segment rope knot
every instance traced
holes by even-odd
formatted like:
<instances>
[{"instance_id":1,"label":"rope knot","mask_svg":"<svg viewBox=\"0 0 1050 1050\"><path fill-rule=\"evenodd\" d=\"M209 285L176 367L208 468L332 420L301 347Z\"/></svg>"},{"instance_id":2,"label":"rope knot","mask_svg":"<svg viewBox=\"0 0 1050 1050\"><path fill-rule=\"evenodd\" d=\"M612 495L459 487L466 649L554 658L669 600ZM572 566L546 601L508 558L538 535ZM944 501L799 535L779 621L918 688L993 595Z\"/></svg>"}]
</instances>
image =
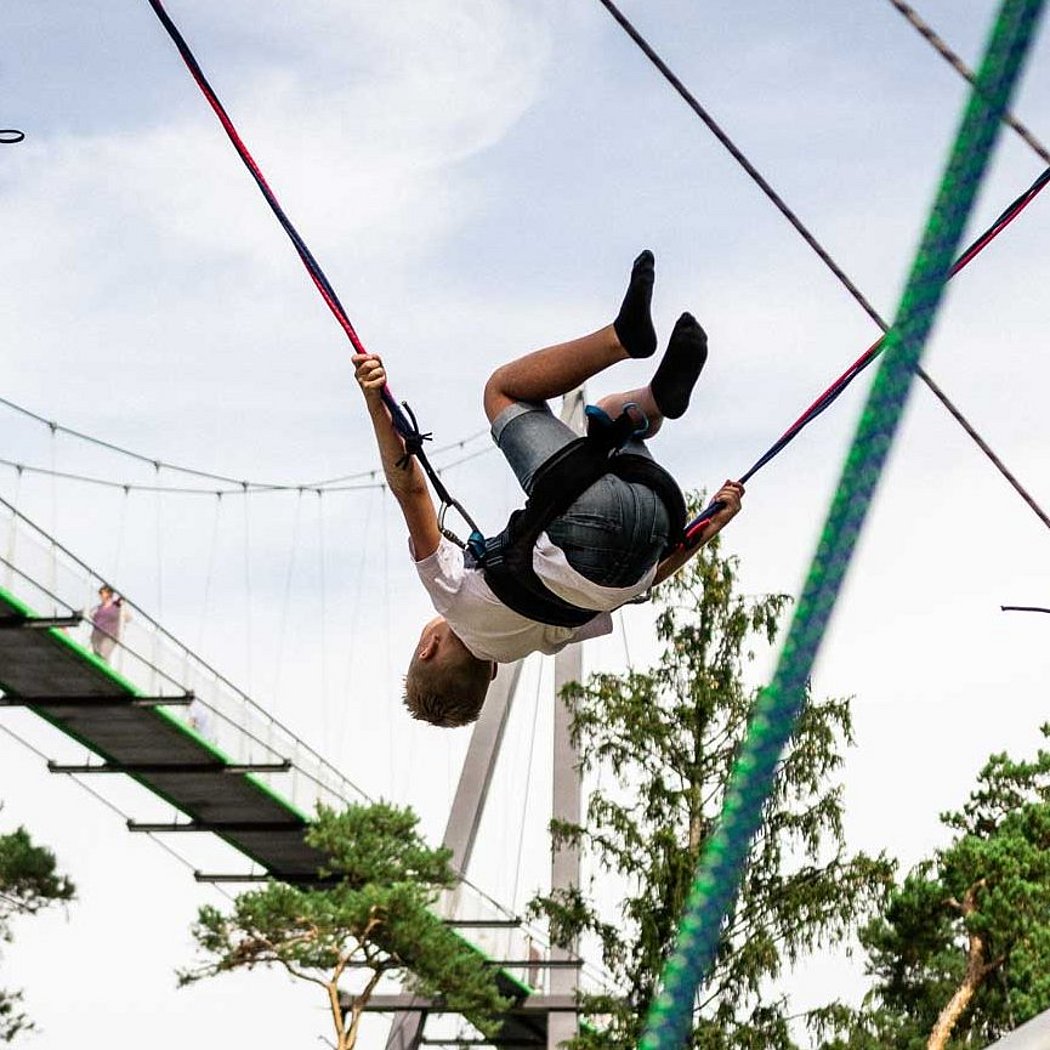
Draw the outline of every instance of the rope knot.
<instances>
[{"instance_id":1,"label":"rope knot","mask_svg":"<svg viewBox=\"0 0 1050 1050\"><path fill-rule=\"evenodd\" d=\"M398 429L405 445L405 454L395 463L398 468L403 469L407 467L413 456L418 456L422 453L424 443L432 440L432 432L421 432L416 417L407 402L402 402L401 405L412 426L407 425L402 418L399 422Z\"/></svg>"}]
</instances>

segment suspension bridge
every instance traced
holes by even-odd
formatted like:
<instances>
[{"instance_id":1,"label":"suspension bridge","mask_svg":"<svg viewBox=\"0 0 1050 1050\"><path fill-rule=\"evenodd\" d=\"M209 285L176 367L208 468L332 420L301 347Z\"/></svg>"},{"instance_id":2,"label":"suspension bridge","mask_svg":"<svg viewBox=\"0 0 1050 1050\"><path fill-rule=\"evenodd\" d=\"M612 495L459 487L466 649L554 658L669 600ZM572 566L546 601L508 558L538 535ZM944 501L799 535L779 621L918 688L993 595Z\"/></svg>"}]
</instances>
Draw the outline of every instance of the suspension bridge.
<instances>
[{"instance_id":1,"label":"suspension bridge","mask_svg":"<svg viewBox=\"0 0 1050 1050\"><path fill-rule=\"evenodd\" d=\"M48 772L82 779L113 774L131 777L182 815L168 824L127 819L128 832L159 836L191 833L216 835L253 864L251 871L193 872L197 882L245 884L270 878L306 886L315 882L324 857L305 843L303 834L318 803L337 809L369 800L365 793L128 599L126 621L107 660L96 654L90 642L92 624L83 614L105 581L5 500L0 500L6 546L0 604L0 706L28 708L88 750L92 758L82 763L47 762ZM543 935L464 879L440 900L440 915L497 967L499 990L514 1002L497 1043L546 1046L552 1015L575 1016L575 989L584 961L546 946ZM474 736L445 838L456 864L464 869L469 861L520 668L506 668ZM369 1009L399 1014L390 1046L418 1045L426 1015L443 1011L409 996L376 996ZM569 762L561 802L578 807L579 781ZM570 859L565 878L578 878L578 860ZM573 970L568 982L550 974L559 970ZM576 802L566 793L574 786Z\"/></svg>"},{"instance_id":2,"label":"suspension bridge","mask_svg":"<svg viewBox=\"0 0 1050 1050\"><path fill-rule=\"evenodd\" d=\"M28 708L92 752L83 763L50 762L50 771L91 782L111 774L131 777L173 806L182 816L166 824L129 818L128 831L156 836L190 833L217 835L250 863L249 871L194 871L198 881L218 884L266 877L308 882L318 863L301 834L317 801L337 805L366 796L294 734L130 601L131 615L111 662L93 654L81 614L103 582L121 583L96 573L5 500L0 515L6 530L5 582L0 595L0 677L7 705ZM499 969L501 985L517 1002L503 1030L506 1042L548 1046L567 1032L562 1015L573 1017L572 991L582 960L547 948L541 935L465 880L441 904L441 915ZM464 871L517 678L514 670L502 674L499 696L476 731L445 833ZM601 0L608 11L827 266L862 310L885 332L891 327L655 51L614 4ZM920 379L1043 525L1050 522L1036 499L932 377L919 366ZM422 1020L434 1006L391 995L376 1005L397 1015L390 1042L409 1047L425 1035ZM881 350L881 340L853 365L770 450L775 455L810 419L817 417ZM283 486L211 474L197 491L217 495L279 490ZM128 497L128 483L7 460L19 477L34 470L53 478L114 487ZM315 282L353 342L356 337L326 278L311 267L312 257L299 251ZM1001 214L997 225L1006 228L1046 184L1046 172ZM364 479L344 477L289 487L319 493L368 482ZM1046 162L1046 152L1029 129L1011 114L1010 127ZM578 798L579 784L555 787L556 815ZM572 882L574 858L555 858L556 876ZM931 41L959 73L960 61L938 37ZM579 674L579 667L562 669L560 680ZM158 473L171 466L146 456ZM895 3L915 24L915 11ZM969 263L973 245L955 262ZM769 461L764 455L747 475Z\"/></svg>"}]
</instances>

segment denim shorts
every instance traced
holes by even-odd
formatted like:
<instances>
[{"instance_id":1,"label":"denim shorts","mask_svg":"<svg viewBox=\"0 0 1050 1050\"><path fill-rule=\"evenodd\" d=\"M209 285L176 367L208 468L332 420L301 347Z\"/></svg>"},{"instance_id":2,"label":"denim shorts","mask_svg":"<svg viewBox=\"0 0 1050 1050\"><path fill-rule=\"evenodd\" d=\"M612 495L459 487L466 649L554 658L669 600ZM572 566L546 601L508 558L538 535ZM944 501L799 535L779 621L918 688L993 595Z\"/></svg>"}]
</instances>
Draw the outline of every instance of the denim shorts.
<instances>
[{"instance_id":1,"label":"denim shorts","mask_svg":"<svg viewBox=\"0 0 1050 1050\"><path fill-rule=\"evenodd\" d=\"M628 483L610 473L592 485L545 530L553 543L563 550L570 565L584 577L604 587L627 587L637 582L660 557L668 541L669 519L663 503L653 490L639 483ZM554 416L545 403L517 402L503 410L492 423L492 436L526 493L530 492L536 470L554 453L580 435ZM652 458L643 441L633 440L624 445L625 451Z\"/></svg>"}]
</instances>

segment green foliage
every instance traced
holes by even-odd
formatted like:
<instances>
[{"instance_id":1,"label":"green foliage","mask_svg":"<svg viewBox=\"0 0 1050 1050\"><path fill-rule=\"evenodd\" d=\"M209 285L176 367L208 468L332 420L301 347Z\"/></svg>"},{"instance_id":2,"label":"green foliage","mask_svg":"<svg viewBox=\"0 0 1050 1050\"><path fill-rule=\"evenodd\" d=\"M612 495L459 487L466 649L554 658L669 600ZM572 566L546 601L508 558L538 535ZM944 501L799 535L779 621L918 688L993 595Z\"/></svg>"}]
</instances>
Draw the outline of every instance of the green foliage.
<instances>
[{"instance_id":1,"label":"green foliage","mask_svg":"<svg viewBox=\"0 0 1050 1050\"><path fill-rule=\"evenodd\" d=\"M29 834L23 826L13 832L0 836L0 939L10 942L13 937L11 919L17 915L32 915L54 903L74 899L75 887L66 876L58 874L55 856L46 848L34 845ZM11 1042L19 1032L31 1029L33 1024L20 1009L21 994L0 989L0 1041Z\"/></svg>"},{"instance_id":2,"label":"green foliage","mask_svg":"<svg viewBox=\"0 0 1050 1050\"><path fill-rule=\"evenodd\" d=\"M957 1047L986 1045L1050 1006L1050 753L1040 750L1033 761L1014 762L1004 754L992 756L979 775L978 785L961 811L943 814L942 822L957 833L951 844L915 867L892 893L881 916L865 927L860 938L868 954L868 969L875 979L866 1009L839 1027L847 1033L837 1045L860 1049L875 1044L925 1048L945 1007L958 995L961 1008L940 1046Z\"/></svg>"},{"instance_id":3,"label":"green foliage","mask_svg":"<svg viewBox=\"0 0 1050 1050\"><path fill-rule=\"evenodd\" d=\"M601 777L589 800L584 825L556 825L555 837L581 845L603 872L615 873L626 884L626 895L614 914L606 914L593 894L576 891L536 898L531 908L549 920L554 941L567 945L584 936L598 939L605 967L625 995L584 998L586 1012L597 1019L596 1030L579 1036L579 1047L622 1048L637 1045L641 1024L654 993L696 871L698 857L718 815L734 759L757 691L744 680L757 646L771 644L788 599L783 594L750 599L738 593L736 558L720 556L717 539L658 592L657 632L664 651L657 667L623 676L598 675L566 692L584 770ZM791 1048L790 1003L769 993L773 981L810 952L841 942L879 898L893 873L887 859L846 854L843 840L841 787L829 785L842 764L841 748L853 741L849 700L807 701L793 744L783 760L734 912L728 917L715 967L702 992L693 1039L697 1048Z\"/></svg>"},{"instance_id":4,"label":"green foliage","mask_svg":"<svg viewBox=\"0 0 1050 1050\"><path fill-rule=\"evenodd\" d=\"M447 850L428 847L417 833L417 817L410 811L382 804L352 806L341 813L321 807L305 839L328 857L317 886L302 888L276 882L237 897L232 915L202 906L192 932L206 961L179 974L181 984L237 969L278 965L294 976L325 988L341 1050L354 1046L360 1014L383 974L400 977L419 995L438 997L486 1034L498 1027L494 1017L506 1006L496 990L493 974L476 952L442 922L432 910L440 891L456 884ZM363 988L352 997L347 1020L338 1004L340 979L352 976L364 976Z\"/></svg>"}]
</instances>

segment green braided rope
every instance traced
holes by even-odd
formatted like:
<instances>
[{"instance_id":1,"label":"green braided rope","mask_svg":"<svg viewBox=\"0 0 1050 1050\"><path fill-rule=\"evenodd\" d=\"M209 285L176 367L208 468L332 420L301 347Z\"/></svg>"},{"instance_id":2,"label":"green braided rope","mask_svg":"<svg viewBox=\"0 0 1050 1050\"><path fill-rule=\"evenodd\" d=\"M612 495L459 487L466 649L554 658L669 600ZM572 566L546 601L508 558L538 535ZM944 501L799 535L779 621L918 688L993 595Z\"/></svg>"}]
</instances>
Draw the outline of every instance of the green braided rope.
<instances>
[{"instance_id":1,"label":"green braided rope","mask_svg":"<svg viewBox=\"0 0 1050 1050\"><path fill-rule=\"evenodd\" d=\"M725 797L721 819L705 850L673 951L664 969L662 990L651 1007L641 1050L670 1050L687 1042L691 1029L698 985L717 955L722 922L735 897L751 841L760 824L763 808L773 788L777 763L794 729L818 649L891 444L961 236L1043 5L1042 0L1004 0L893 325L886 339L883 359L859 424L771 685L760 694Z\"/></svg>"}]
</instances>

